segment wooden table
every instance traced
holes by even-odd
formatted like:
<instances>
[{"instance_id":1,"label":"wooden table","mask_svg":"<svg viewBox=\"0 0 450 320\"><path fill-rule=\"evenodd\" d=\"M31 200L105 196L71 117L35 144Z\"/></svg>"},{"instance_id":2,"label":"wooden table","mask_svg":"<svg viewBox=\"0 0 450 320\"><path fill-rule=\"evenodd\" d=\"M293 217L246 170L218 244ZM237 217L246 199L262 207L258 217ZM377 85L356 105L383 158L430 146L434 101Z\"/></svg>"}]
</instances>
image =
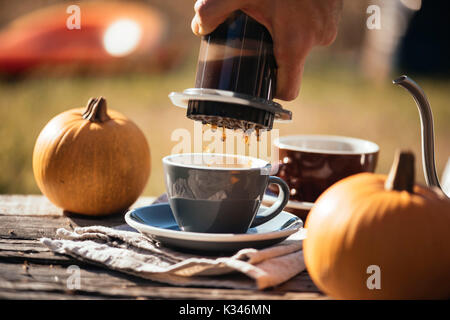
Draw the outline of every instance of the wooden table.
<instances>
[{"instance_id":1,"label":"wooden table","mask_svg":"<svg viewBox=\"0 0 450 320\"><path fill-rule=\"evenodd\" d=\"M277 287L262 291L248 290L219 289L215 288L178 287L146 280L95 266L82 263L69 257L54 254L37 240L42 237L54 237L56 229L62 227L70 229L80 226L100 225L113 226L124 224L123 214L105 218L93 218L66 213L52 205L45 197L38 195L0 195L0 298L7 299L168 299L230 299L234 300L253 299L321 299L326 298L315 286L306 272L301 273L289 281ZM68 290L66 283L70 273L67 268L71 265L79 265L81 273L81 290ZM149 205L154 198L142 197L133 206Z\"/></svg>"}]
</instances>

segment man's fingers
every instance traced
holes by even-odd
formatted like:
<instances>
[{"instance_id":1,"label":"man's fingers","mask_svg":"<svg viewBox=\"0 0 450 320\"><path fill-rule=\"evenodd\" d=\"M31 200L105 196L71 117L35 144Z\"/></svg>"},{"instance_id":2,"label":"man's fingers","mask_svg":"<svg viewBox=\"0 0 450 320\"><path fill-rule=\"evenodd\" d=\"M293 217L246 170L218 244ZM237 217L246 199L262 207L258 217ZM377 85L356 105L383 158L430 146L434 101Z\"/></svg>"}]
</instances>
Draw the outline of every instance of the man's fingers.
<instances>
[{"instance_id":1,"label":"man's fingers","mask_svg":"<svg viewBox=\"0 0 450 320\"><path fill-rule=\"evenodd\" d=\"M304 66L303 62L294 68L290 67L287 65L280 65L278 69L276 92L275 98L283 100L288 101L294 100L298 95L300 87Z\"/></svg>"},{"instance_id":2,"label":"man's fingers","mask_svg":"<svg viewBox=\"0 0 450 320\"><path fill-rule=\"evenodd\" d=\"M281 43L275 44L275 56L278 66L276 92L275 97L279 99L289 101L293 100L298 96L306 58L311 46L307 42L300 46L298 42L290 43Z\"/></svg>"},{"instance_id":3,"label":"man's fingers","mask_svg":"<svg viewBox=\"0 0 450 320\"><path fill-rule=\"evenodd\" d=\"M191 22L191 26L192 32L196 35L202 35L202 33L200 31L200 24L198 20L197 15L195 15Z\"/></svg>"},{"instance_id":4,"label":"man's fingers","mask_svg":"<svg viewBox=\"0 0 450 320\"><path fill-rule=\"evenodd\" d=\"M220 24L233 12L241 8L246 2L242 0L197 0L194 6L195 15L191 23L191 28L195 35L205 35L210 33Z\"/></svg>"}]
</instances>

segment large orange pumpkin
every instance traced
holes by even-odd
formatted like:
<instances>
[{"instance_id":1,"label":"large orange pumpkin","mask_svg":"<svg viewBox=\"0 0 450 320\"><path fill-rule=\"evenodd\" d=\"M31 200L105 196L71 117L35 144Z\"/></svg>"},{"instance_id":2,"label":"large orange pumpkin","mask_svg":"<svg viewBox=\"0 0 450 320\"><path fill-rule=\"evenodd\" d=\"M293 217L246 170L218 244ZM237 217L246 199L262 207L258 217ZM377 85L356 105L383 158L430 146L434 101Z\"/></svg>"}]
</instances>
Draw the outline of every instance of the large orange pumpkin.
<instances>
[{"instance_id":1,"label":"large orange pumpkin","mask_svg":"<svg viewBox=\"0 0 450 320\"><path fill-rule=\"evenodd\" d=\"M305 224L308 234L304 244L305 263L312 279L319 288L332 297L340 299L407 299L450 298L450 200L445 196L425 187L414 184L414 156L410 153L402 153L394 165L389 176L367 173L358 174L342 180L329 188L319 198L310 213Z\"/></svg>"},{"instance_id":2,"label":"large orange pumpkin","mask_svg":"<svg viewBox=\"0 0 450 320\"><path fill-rule=\"evenodd\" d=\"M150 173L150 150L145 137L141 131L135 124L120 113L112 110L107 110L106 100L101 97L89 101L86 109L73 109L62 113L53 118L44 128L37 139L33 155L33 169L36 181L43 194L56 205L68 211L90 215L105 215L125 210L137 199L144 189Z\"/></svg>"}]
</instances>

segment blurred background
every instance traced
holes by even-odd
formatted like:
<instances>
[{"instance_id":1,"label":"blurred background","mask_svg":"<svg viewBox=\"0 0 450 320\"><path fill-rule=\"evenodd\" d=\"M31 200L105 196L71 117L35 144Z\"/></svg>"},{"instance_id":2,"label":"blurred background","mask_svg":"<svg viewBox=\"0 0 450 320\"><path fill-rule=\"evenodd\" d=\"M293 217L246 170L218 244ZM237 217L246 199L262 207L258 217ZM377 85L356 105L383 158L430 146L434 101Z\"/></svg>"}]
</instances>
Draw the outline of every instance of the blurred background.
<instances>
[{"instance_id":1,"label":"blurred background","mask_svg":"<svg viewBox=\"0 0 450 320\"><path fill-rule=\"evenodd\" d=\"M164 191L161 158L169 153L176 143L170 140L171 132L177 128L185 128L193 132L193 123L185 117L185 111L171 105L167 95L172 91L180 91L194 86L195 71L200 40L191 33L190 22L194 14L192 0L94 1L22 0L18 1L0 0L0 193L39 193L32 171L32 151L39 132L52 117L70 108L83 107L90 97L102 95L107 98L109 107L123 113L135 122L144 132L151 148L152 170L144 195L158 195ZM426 0L358 1L344 0L344 8L336 41L329 47L314 49L308 58L299 97L293 102L281 102L283 106L293 112L293 123L275 125L281 135L294 134L327 134L351 136L372 140L380 145L381 151L377 172L387 174L396 148L411 148L420 160L420 131L419 114L411 97L405 90L391 84L391 80L402 74L408 74L423 87L430 101L434 115L438 175L441 176L450 154L450 41L448 36L450 4L444 0ZM67 7L75 4L81 8L81 29L67 30ZM378 5L381 10L381 29L367 29L368 5ZM417 179L424 182L421 165L417 163Z\"/></svg>"}]
</instances>

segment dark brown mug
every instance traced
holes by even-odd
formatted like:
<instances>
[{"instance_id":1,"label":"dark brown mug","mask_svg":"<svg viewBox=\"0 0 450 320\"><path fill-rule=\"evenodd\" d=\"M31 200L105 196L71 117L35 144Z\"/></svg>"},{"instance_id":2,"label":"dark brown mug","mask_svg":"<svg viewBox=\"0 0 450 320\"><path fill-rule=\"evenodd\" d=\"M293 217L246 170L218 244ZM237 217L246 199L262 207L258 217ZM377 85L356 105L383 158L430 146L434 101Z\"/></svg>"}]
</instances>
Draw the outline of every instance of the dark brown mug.
<instances>
[{"instance_id":1,"label":"dark brown mug","mask_svg":"<svg viewBox=\"0 0 450 320\"><path fill-rule=\"evenodd\" d=\"M290 209L299 209L294 213L304 218L318 197L329 187L338 181L351 175L363 172L374 172L377 163L379 148L378 144L365 140L348 137L320 135L297 135L281 137L275 141L275 152L278 152L279 159L277 176L286 181L290 189L290 197L292 205Z\"/></svg>"}]
</instances>

